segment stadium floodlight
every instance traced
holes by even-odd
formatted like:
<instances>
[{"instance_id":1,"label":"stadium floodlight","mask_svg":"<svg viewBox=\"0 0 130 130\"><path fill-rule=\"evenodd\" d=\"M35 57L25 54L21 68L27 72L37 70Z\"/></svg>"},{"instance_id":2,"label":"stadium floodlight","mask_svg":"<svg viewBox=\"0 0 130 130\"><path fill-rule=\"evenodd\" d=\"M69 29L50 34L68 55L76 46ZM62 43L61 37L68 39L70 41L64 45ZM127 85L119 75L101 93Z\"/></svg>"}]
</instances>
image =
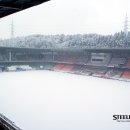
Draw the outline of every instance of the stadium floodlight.
<instances>
[{"instance_id":1,"label":"stadium floodlight","mask_svg":"<svg viewBox=\"0 0 130 130\"><path fill-rule=\"evenodd\" d=\"M128 32L128 17L126 13L126 15L124 25L124 32L127 36Z\"/></svg>"},{"instance_id":2,"label":"stadium floodlight","mask_svg":"<svg viewBox=\"0 0 130 130\"><path fill-rule=\"evenodd\" d=\"M11 34L11 38L14 38L14 21L12 16L11 27L11 31L10 29Z\"/></svg>"}]
</instances>

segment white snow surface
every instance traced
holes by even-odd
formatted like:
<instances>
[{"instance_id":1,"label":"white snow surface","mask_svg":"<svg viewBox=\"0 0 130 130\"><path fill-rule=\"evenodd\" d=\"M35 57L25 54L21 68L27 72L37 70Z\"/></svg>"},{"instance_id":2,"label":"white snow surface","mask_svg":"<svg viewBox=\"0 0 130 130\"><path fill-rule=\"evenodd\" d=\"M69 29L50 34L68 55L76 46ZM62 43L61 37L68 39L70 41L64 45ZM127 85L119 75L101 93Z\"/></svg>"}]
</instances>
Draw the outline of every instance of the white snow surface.
<instances>
[{"instance_id":1,"label":"white snow surface","mask_svg":"<svg viewBox=\"0 0 130 130\"><path fill-rule=\"evenodd\" d=\"M16 72L0 73L0 112L14 122L19 127L23 130L130 130L130 122L117 122L113 120L113 115L116 114L118 115L123 114L130 115L130 82L126 82L113 80L103 79L94 77L77 75L70 74L57 72L45 71L41 71Z\"/></svg>"}]
</instances>

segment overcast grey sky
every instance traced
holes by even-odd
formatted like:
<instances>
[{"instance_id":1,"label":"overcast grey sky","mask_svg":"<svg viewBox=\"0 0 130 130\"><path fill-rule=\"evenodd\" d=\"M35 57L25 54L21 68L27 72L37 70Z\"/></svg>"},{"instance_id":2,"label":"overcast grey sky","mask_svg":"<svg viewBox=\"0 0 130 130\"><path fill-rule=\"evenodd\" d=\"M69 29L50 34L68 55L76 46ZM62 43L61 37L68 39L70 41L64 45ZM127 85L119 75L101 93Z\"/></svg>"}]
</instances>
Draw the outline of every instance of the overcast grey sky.
<instances>
[{"instance_id":1,"label":"overcast grey sky","mask_svg":"<svg viewBox=\"0 0 130 130\"><path fill-rule=\"evenodd\" d=\"M110 34L123 30L123 24L126 13L127 13L128 17L130 16L130 10L129 6L130 4L130 0L51 0L51 1L44 3L40 5L14 14L1 19L0 20L0 38L6 38L10 37L10 28L12 16L14 20L15 36L24 36L32 34L67 34L88 33Z\"/></svg>"}]
</instances>

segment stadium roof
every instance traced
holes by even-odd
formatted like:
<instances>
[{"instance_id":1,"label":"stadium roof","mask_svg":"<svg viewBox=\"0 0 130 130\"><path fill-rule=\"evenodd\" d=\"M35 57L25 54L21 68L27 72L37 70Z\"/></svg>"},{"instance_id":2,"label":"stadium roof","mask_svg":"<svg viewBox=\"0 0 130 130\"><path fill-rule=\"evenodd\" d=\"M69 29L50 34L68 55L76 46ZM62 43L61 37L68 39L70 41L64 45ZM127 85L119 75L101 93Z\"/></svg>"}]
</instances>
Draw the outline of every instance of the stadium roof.
<instances>
[{"instance_id":1,"label":"stadium roof","mask_svg":"<svg viewBox=\"0 0 130 130\"><path fill-rule=\"evenodd\" d=\"M6 51L4 50L9 51L19 51L17 52L22 51L26 52L25 51L40 52L49 52L47 51L52 52L64 52L62 51L69 52L67 51L75 52L79 52L83 51L90 52L101 53L105 53L120 52L118 53L123 52L130 52L130 48L30 48L16 47L4 47L0 46L0 51Z\"/></svg>"},{"instance_id":2,"label":"stadium roof","mask_svg":"<svg viewBox=\"0 0 130 130\"><path fill-rule=\"evenodd\" d=\"M32 7L47 1L50 1L48 0L0 0L0 18L2 18L3 17L19 11L26 9L30 7Z\"/></svg>"}]
</instances>

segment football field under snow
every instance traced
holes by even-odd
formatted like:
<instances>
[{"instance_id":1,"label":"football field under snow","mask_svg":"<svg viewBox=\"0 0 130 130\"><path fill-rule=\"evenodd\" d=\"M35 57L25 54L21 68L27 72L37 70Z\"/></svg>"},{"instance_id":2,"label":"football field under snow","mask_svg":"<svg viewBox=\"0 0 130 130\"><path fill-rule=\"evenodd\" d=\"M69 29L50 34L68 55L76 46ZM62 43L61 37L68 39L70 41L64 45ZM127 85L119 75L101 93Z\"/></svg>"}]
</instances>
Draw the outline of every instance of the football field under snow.
<instances>
[{"instance_id":1,"label":"football field under snow","mask_svg":"<svg viewBox=\"0 0 130 130\"><path fill-rule=\"evenodd\" d=\"M104 79L93 77L77 75L56 72L46 71L41 71L15 72L4 73L0 73L0 112L14 122L19 127L23 130L130 130L130 122L118 122L113 119L113 115L130 115L130 82Z\"/></svg>"}]
</instances>

